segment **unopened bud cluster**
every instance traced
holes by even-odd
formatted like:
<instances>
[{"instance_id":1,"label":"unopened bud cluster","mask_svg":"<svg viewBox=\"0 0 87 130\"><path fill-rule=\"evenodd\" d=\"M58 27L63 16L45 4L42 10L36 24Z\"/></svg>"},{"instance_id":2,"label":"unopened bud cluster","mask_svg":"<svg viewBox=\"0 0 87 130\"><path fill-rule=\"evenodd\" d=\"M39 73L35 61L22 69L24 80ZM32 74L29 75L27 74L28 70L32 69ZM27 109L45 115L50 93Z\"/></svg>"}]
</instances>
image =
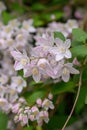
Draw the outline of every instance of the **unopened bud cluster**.
<instances>
[{"instance_id":1,"label":"unopened bud cluster","mask_svg":"<svg viewBox=\"0 0 87 130\"><path fill-rule=\"evenodd\" d=\"M26 99L20 98L17 103L13 104L12 108L12 112L15 114L16 114L14 118L14 120L16 123L20 122L22 126L27 125L29 125L29 122L35 122L33 121L38 122L36 123L40 126L42 126L43 122L48 123L49 119L49 109L54 109L54 106L52 102L50 97L52 97L52 94L49 94L48 98L43 99L45 100L40 99L40 98L36 100L36 102L33 106L29 107L29 106L25 100Z\"/></svg>"}]
</instances>

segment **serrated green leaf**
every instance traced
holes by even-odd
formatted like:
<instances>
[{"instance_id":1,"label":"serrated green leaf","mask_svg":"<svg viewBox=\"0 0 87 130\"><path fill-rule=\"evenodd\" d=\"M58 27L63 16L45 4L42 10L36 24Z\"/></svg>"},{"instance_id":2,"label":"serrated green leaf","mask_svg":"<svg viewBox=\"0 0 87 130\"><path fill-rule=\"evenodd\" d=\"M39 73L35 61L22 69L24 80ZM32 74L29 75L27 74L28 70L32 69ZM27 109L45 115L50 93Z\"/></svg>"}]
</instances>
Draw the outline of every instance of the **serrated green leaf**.
<instances>
[{"instance_id":1,"label":"serrated green leaf","mask_svg":"<svg viewBox=\"0 0 87 130\"><path fill-rule=\"evenodd\" d=\"M4 24L6 24L11 20L15 18L9 13L4 11L2 15L2 22L3 20Z\"/></svg>"},{"instance_id":2,"label":"serrated green leaf","mask_svg":"<svg viewBox=\"0 0 87 130\"><path fill-rule=\"evenodd\" d=\"M73 92L73 90L75 86L74 82L70 81L66 83L65 82L61 82L53 85L52 90L52 92L54 95L59 94L66 92Z\"/></svg>"},{"instance_id":3,"label":"serrated green leaf","mask_svg":"<svg viewBox=\"0 0 87 130\"><path fill-rule=\"evenodd\" d=\"M32 5L32 9L35 11L41 11L45 9L46 9L45 5L44 5L40 3L35 3Z\"/></svg>"},{"instance_id":4,"label":"serrated green leaf","mask_svg":"<svg viewBox=\"0 0 87 130\"><path fill-rule=\"evenodd\" d=\"M62 128L62 127L64 124L68 116L66 114L64 115L56 115L52 117L47 125L47 126L49 129L49 130L53 129L51 130L57 130L58 128ZM72 118L71 116L70 122L69 120L68 125L72 124L73 123L77 120L77 118L73 116Z\"/></svg>"},{"instance_id":5,"label":"serrated green leaf","mask_svg":"<svg viewBox=\"0 0 87 130\"><path fill-rule=\"evenodd\" d=\"M53 15L55 15L55 18L57 20L61 18L64 16L64 13L63 12L60 12L59 11L57 12L55 11L55 12L53 12ZM52 15L52 14L51 15Z\"/></svg>"},{"instance_id":6,"label":"serrated green leaf","mask_svg":"<svg viewBox=\"0 0 87 130\"><path fill-rule=\"evenodd\" d=\"M87 39L87 33L83 31L83 30L79 28L76 28L72 30L72 33L75 40L81 42L85 43Z\"/></svg>"},{"instance_id":7,"label":"serrated green leaf","mask_svg":"<svg viewBox=\"0 0 87 130\"><path fill-rule=\"evenodd\" d=\"M24 13L25 10L23 6L20 5L16 2L12 3L11 6L12 10L13 10L19 13Z\"/></svg>"},{"instance_id":8,"label":"serrated green leaf","mask_svg":"<svg viewBox=\"0 0 87 130\"><path fill-rule=\"evenodd\" d=\"M80 46L76 46L72 48L71 47L72 56L75 57L85 57L87 54L87 46L83 45L78 45Z\"/></svg>"},{"instance_id":9,"label":"serrated green leaf","mask_svg":"<svg viewBox=\"0 0 87 130\"><path fill-rule=\"evenodd\" d=\"M86 94L85 103L86 105L87 103L87 96Z\"/></svg>"},{"instance_id":10,"label":"serrated green leaf","mask_svg":"<svg viewBox=\"0 0 87 130\"><path fill-rule=\"evenodd\" d=\"M7 130L7 125L8 119L6 114L1 112L0 113L0 130Z\"/></svg>"},{"instance_id":11,"label":"serrated green leaf","mask_svg":"<svg viewBox=\"0 0 87 130\"><path fill-rule=\"evenodd\" d=\"M65 39L64 35L60 32L54 32L54 38L59 38L64 41L65 41Z\"/></svg>"},{"instance_id":12,"label":"serrated green leaf","mask_svg":"<svg viewBox=\"0 0 87 130\"><path fill-rule=\"evenodd\" d=\"M31 106L35 103L38 98L43 98L45 94L45 92L43 91L37 91L35 92L34 92L30 94L26 95L28 96L25 95L25 97L27 101L29 104L29 106Z\"/></svg>"},{"instance_id":13,"label":"serrated green leaf","mask_svg":"<svg viewBox=\"0 0 87 130\"><path fill-rule=\"evenodd\" d=\"M23 128L23 130L34 130L32 126L27 127Z\"/></svg>"}]
</instances>

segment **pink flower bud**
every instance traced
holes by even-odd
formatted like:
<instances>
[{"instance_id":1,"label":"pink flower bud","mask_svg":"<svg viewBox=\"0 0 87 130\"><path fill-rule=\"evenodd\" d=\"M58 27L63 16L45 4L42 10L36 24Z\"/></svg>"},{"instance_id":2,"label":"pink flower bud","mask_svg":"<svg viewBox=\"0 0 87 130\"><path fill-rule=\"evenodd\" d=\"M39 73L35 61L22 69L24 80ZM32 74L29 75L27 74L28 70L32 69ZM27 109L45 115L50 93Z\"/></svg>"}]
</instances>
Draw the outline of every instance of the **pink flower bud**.
<instances>
[{"instance_id":1,"label":"pink flower bud","mask_svg":"<svg viewBox=\"0 0 87 130\"><path fill-rule=\"evenodd\" d=\"M38 98L36 102L38 106L41 106L42 105L42 101L39 97L39 100Z\"/></svg>"},{"instance_id":2,"label":"pink flower bud","mask_svg":"<svg viewBox=\"0 0 87 130\"><path fill-rule=\"evenodd\" d=\"M53 99L53 95L50 93L49 93L48 97L51 101Z\"/></svg>"}]
</instances>

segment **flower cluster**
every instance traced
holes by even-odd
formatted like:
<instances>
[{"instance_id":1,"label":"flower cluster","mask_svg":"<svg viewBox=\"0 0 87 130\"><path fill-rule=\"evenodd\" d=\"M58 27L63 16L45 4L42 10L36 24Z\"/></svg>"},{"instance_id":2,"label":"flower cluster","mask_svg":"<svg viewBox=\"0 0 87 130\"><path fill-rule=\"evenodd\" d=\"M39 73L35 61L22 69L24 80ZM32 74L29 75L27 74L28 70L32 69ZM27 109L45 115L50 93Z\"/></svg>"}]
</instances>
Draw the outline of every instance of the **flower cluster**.
<instances>
[{"instance_id":1,"label":"flower cluster","mask_svg":"<svg viewBox=\"0 0 87 130\"><path fill-rule=\"evenodd\" d=\"M14 121L17 122L15 123L20 122L22 126L27 125L29 125L29 121L30 122L36 121L37 123L37 124L41 126L43 124L43 120L45 123L48 123L49 119L49 114L48 110L50 109L54 109L54 106L51 100L53 99L49 97L52 97L52 94L50 94L49 93L48 98L46 98L42 101L41 99L37 99L36 104L30 107L29 106L25 100L24 98L20 98L17 103L13 104L12 108L12 112L16 114L14 118Z\"/></svg>"},{"instance_id":2,"label":"flower cluster","mask_svg":"<svg viewBox=\"0 0 87 130\"><path fill-rule=\"evenodd\" d=\"M26 52L21 53L21 52L17 50L13 50L11 51L11 55L13 56L15 60L15 64L14 66L15 70L19 70L23 69L24 75L24 77L27 77L32 76L35 81L38 82L41 80L46 79L50 77L53 79L61 79L66 82L68 82L70 77L70 73L73 74L77 74L80 72L73 67L73 63L69 63L67 60L72 57L72 55L70 51L71 41L68 39L67 39L64 41L58 38L54 38L54 37L53 33L50 34L46 33L41 36L37 36L35 37L36 41L36 47L32 47L31 49L33 50L30 52L30 56L29 54L28 56Z\"/></svg>"},{"instance_id":3,"label":"flower cluster","mask_svg":"<svg viewBox=\"0 0 87 130\"><path fill-rule=\"evenodd\" d=\"M25 21L21 22L17 19L12 19L14 20L8 21L10 22L6 25L3 24L1 20L0 23L0 91L0 110L5 111L3 112L9 113L14 102L16 102L20 96L20 94L22 91L27 85L26 79L25 81L22 76L18 75L16 71L14 69L13 64L13 60L10 54L10 50L11 51L15 48L20 50L20 51L24 48L31 48L31 45L28 44L32 41L32 33L36 32L36 30L32 25L33 21L32 19L28 20L23 20ZM0 9L1 13L6 9L5 6L1 1L0 3Z\"/></svg>"},{"instance_id":4,"label":"flower cluster","mask_svg":"<svg viewBox=\"0 0 87 130\"><path fill-rule=\"evenodd\" d=\"M3 25L2 23L0 30L0 35L1 33L0 38L0 47L1 45L0 49L3 50L5 49L12 50L13 48L20 49L24 47L26 47L26 46L30 41L31 43L32 37L33 36L29 33L33 33L37 30L32 26L33 20L31 19L26 21L26 20L21 23L19 20L15 19L10 21L9 21L8 25Z\"/></svg>"},{"instance_id":5,"label":"flower cluster","mask_svg":"<svg viewBox=\"0 0 87 130\"><path fill-rule=\"evenodd\" d=\"M1 89L0 94L0 109L5 112L8 113L10 112L12 105L19 97L19 95L22 91L23 87L26 87L26 81L20 76L12 76L11 81L12 82L8 83L8 77L4 75L1 75L0 80L0 91Z\"/></svg>"}]
</instances>

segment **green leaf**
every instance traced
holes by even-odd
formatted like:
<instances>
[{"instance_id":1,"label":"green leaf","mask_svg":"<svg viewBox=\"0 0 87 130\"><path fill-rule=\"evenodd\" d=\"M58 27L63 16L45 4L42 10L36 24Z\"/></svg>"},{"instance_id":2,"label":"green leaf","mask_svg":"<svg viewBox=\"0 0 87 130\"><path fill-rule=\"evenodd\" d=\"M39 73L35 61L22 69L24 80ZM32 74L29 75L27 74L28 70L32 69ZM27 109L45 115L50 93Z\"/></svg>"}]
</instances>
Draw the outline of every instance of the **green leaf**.
<instances>
[{"instance_id":1,"label":"green leaf","mask_svg":"<svg viewBox=\"0 0 87 130\"><path fill-rule=\"evenodd\" d=\"M87 96L86 94L85 103L86 105L87 103Z\"/></svg>"},{"instance_id":2,"label":"green leaf","mask_svg":"<svg viewBox=\"0 0 87 130\"><path fill-rule=\"evenodd\" d=\"M24 7L20 5L16 2L12 3L11 6L12 10L13 10L19 13L24 13L25 9Z\"/></svg>"},{"instance_id":3,"label":"green leaf","mask_svg":"<svg viewBox=\"0 0 87 130\"><path fill-rule=\"evenodd\" d=\"M80 46L76 46L72 48L71 47L72 56L75 57L85 57L87 54L87 46L83 45L78 45Z\"/></svg>"},{"instance_id":4,"label":"green leaf","mask_svg":"<svg viewBox=\"0 0 87 130\"><path fill-rule=\"evenodd\" d=\"M87 87L86 86L82 86L81 88L79 97L75 108L75 112L78 113L81 111L85 104L86 94L87 96Z\"/></svg>"},{"instance_id":5,"label":"green leaf","mask_svg":"<svg viewBox=\"0 0 87 130\"><path fill-rule=\"evenodd\" d=\"M59 94L66 92L73 92L74 90L75 85L74 82L70 81L66 83L64 82L60 82L58 83L53 85L52 92L54 95Z\"/></svg>"},{"instance_id":6,"label":"green leaf","mask_svg":"<svg viewBox=\"0 0 87 130\"><path fill-rule=\"evenodd\" d=\"M26 95L26 94L25 92L25 97L27 101L29 104L29 106L31 106L35 103L38 98L43 98L45 94L45 92L43 91L39 91L41 90L34 92L30 94Z\"/></svg>"},{"instance_id":7,"label":"green leaf","mask_svg":"<svg viewBox=\"0 0 87 130\"><path fill-rule=\"evenodd\" d=\"M61 19L64 15L64 13L59 11L57 12L56 10L54 13L53 11L53 15L55 15L55 19L57 20ZM52 15L52 13L50 14Z\"/></svg>"},{"instance_id":8,"label":"green leaf","mask_svg":"<svg viewBox=\"0 0 87 130\"><path fill-rule=\"evenodd\" d=\"M0 113L0 130L7 130L7 121L8 123L7 115L5 113L1 112Z\"/></svg>"},{"instance_id":9,"label":"green leaf","mask_svg":"<svg viewBox=\"0 0 87 130\"><path fill-rule=\"evenodd\" d=\"M33 16L34 21L33 25L36 27L38 27L44 25L44 21L43 20L42 21L40 17L35 15L36 16Z\"/></svg>"},{"instance_id":10,"label":"green leaf","mask_svg":"<svg viewBox=\"0 0 87 130\"><path fill-rule=\"evenodd\" d=\"M3 20L4 24L6 24L11 20L15 18L9 13L4 11L2 15L2 22Z\"/></svg>"},{"instance_id":11,"label":"green leaf","mask_svg":"<svg viewBox=\"0 0 87 130\"><path fill-rule=\"evenodd\" d=\"M40 3L35 3L32 5L32 9L35 11L41 11L45 9L46 9L45 5L44 5Z\"/></svg>"},{"instance_id":12,"label":"green leaf","mask_svg":"<svg viewBox=\"0 0 87 130\"><path fill-rule=\"evenodd\" d=\"M65 41L65 39L64 35L60 32L54 32L54 36L55 38L59 38L64 41Z\"/></svg>"},{"instance_id":13,"label":"green leaf","mask_svg":"<svg viewBox=\"0 0 87 130\"><path fill-rule=\"evenodd\" d=\"M32 126L27 127L23 128L23 130L34 130Z\"/></svg>"},{"instance_id":14,"label":"green leaf","mask_svg":"<svg viewBox=\"0 0 87 130\"><path fill-rule=\"evenodd\" d=\"M56 115L52 117L47 125L47 126L49 129L50 130L58 130L58 128L62 128L68 116L66 115ZM75 122L77 119L76 117L71 117L71 118L68 124L69 125Z\"/></svg>"},{"instance_id":15,"label":"green leaf","mask_svg":"<svg viewBox=\"0 0 87 130\"><path fill-rule=\"evenodd\" d=\"M76 29L73 29L72 33L75 40L81 42L85 43L87 39L87 33L83 31L83 30L79 28L74 28Z\"/></svg>"}]
</instances>

